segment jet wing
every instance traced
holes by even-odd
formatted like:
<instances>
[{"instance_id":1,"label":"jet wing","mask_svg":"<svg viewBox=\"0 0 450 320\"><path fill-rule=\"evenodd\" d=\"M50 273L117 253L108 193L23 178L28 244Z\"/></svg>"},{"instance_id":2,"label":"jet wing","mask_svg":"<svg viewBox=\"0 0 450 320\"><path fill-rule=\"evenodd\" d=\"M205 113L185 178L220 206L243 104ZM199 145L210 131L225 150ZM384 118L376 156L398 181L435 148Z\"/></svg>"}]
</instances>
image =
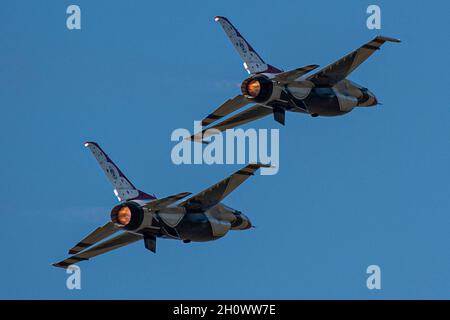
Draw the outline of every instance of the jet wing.
<instances>
[{"instance_id":1,"label":"jet wing","mask_svg":"<svg viewBox=\"0 0 450 320\"><path fill-rule=\"evenodd\" d=\"M203 130L201 133L197 133L189 138L197 142L207 143L202 140L218 132L216 130L217 130L221 132L255 120L262 118L268 115L273 113L273 109L262 105L255 105L250 108L239 113L215 125ZM207 131L211 129L216 129L214 130Z\"/></svg>"},{"instance_id":2,"label":"jet wing","mask_svg":"<svg viewBox=\"0 0 450 320\"><path fill-rule=\"evenodd\" d=\"M143 236L127 232L124 232L113 238L95 246L83 252L77 254L57 263L54 263L53 266L58 267L65 268L80 261L88 260L93 257L97 256L110 251L132 243L137 241L143 239Z\"/></svg>"},{"instance_id":3,"label":"jet wing","mask_svg":"<svg viewBox=\"0 0 450 320\"><path fill-rule=\"evenodd\" d=\"M207 126L221 118L241 108L250 103L250 101L242 95L238 95L238 96L228 100L218 108L202 120L202 126Z\"/></svg>"},{"instance_id":4,"label":"jet wing","mask_svg":"<svg viewBox=\"0 0 450 320\"><path fill-rule=\"evenodd\" d=\"M163 198L152 201L144 205L144 207L145 207L152 210L158 210L162 208L166 207L174 203L179 200L188 196L192 194L193 193L187 192L183 192L178 194Z\"/></svg>"},{"instance_id":5,"label":"jet wing","mask_svg":"<svg viewBox=\"0 0 450 320\"><path fill-rule=\"evenodd\" d=\"M88 247L108 237L118 231L119 231L119 228L115 226L115 224L111 222L107 222L104 226L98 228L92 232L72 248L69 250L69 254L75 254L82 251Z\"/></svg>"},{"instance_id":6,"label":"jet wing","mask_svg":"<svg viewBox=\"0 0 450 320\"><path fill-rule=\"evenodd\" d=\"M257 170L261 167L270 167L269 165L257 164L250 164L245 167L239 170L227 178L206 189L199 193L195 195L191 198L181 203L180 206L186 207L187 211L196 210L205 210L214 206L219 203L241 184L252 175Z\"/></svg>"},{"instance_id":7,"label":"jet wing","mask_svg":"<svg viewBox=\"0 0 450 320\"><path fill-rule=\"evenodd\" d=\"M319 67L319 65L309 65L307 66L288 71L280 73L275 75L272 79L281 83L287 83L293 81Z\"/></svg>"},{"instance_id":8,"label":"jet wing","mask_svg":"<svg viewBox=\"0 0 450 320\"><path fill-rule=\"evenodd\" d=\"M393 38L392 38L378 36L371 41L365 44L356 50L345 56L339 60L321 70L315 74L306 79L319 86L324 85L333 85L344 79L360 65L365 61L386 42L393 42L398 43L401 41Z\"/></svg>"}]
</instances>

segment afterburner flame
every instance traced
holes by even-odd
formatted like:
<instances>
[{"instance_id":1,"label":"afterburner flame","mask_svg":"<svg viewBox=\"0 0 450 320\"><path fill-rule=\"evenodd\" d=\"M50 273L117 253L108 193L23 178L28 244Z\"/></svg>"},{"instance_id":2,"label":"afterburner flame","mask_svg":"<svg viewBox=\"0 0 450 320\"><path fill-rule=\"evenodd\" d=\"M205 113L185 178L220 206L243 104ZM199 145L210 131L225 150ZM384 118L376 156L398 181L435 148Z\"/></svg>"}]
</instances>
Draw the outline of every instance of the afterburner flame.
<instances>
[{"instance_id":1,"label":"afterburner flame","mask_svg":"<svg viewBox=\"0 0 450 320\"><path fill-rule=\"evenodd\" d=\"M257 80L251 80L247 85L247 93L251 96L255 98L258 96L261 90L261 85L259 81Z\"/></svg>"},{"instance_id":2,"label":"afterburner flame","mask_svg":"<svg viewBox=\"0 0 450 320\"><path fill-rule=\"evenodd\" d=\"M131 220L131 216L132 216L130 208L126 207L128 206L124 206L120 208L117 214L117 222L122 225L125 226L129 224Z\"/></svg>"}]
</instances>

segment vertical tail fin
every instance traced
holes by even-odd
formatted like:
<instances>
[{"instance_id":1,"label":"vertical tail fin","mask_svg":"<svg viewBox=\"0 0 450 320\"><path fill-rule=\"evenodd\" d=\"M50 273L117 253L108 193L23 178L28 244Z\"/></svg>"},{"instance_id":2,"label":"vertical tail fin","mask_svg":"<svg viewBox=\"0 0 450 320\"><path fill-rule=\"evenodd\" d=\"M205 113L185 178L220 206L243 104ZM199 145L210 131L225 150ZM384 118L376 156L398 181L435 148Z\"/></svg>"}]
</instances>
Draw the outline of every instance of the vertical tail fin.
<instances>
[{"instance_id":1,"label":"vertical tail fin","mask_svg":"<svg viewBox=\"0 0 450 320\"><path fill-rule=\"evenodd\" d=\"M97 143L93 142L86 142L84 146L89 148L101 167L114 188L114 192L119 201L136 199L143 200L152 200L156 198L137 189L108 156L101 148Z\"/></svg>"},{"instance_id":2,"label":"vertical tail fin","mask_svg":"<svg viewBox=\"0 0 450 320\"><path fill-rule=\"evenodd\" d=\"M252 47L232 24L227 18L219 16L215 16L215 21L219 22L235 48L238 52L240 56L244 63L244 67L249 74L264 73L279 73L283 71L270 65L265 63L264 61Z\"/></svg>"}]
</instances>

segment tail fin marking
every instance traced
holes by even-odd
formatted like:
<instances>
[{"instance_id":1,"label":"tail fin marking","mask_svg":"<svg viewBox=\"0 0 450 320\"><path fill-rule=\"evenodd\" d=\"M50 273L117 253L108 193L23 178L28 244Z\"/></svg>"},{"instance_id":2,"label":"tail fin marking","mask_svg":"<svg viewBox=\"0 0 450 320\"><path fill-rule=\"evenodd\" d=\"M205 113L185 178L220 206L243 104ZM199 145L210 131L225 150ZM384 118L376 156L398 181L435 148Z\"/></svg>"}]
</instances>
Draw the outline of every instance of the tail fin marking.
<instances>
[{"instance_id":1,"label":"tail fin marking","mask_svg":"<svg viewBox=\"0 0 450 320\"><path fill-rule=\"evenodd\" d=\"M227 18L219 16L215 16L215 21L219 22L243 61L244 67L249 74L266 73L279 73L283 71L270 65L265 63L264 61Z\"/></svg>"},{"instance_id":2,"label":"tail fin marking","mask_svg":"<svg viewBox=\"0 0 450 320\"><path fill-rule=\"evenodd\" d=\"M93 142L86 142L85 146L89 148L103 170L108 179L114 187L114 192L119 201L139 199L140 200L152 200L156 198L137 189L131 182L121 171L109 157L101 148L97 143Z\"/></svg>"}]
</instances>

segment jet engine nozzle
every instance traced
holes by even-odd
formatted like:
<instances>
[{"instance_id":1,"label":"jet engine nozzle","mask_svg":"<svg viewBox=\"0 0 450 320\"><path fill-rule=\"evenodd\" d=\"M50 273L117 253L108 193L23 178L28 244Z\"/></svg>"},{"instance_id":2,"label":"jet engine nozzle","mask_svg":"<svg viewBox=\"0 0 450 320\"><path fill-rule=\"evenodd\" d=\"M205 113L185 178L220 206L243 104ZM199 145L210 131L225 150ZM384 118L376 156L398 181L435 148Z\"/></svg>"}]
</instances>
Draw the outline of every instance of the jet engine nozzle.
<instances>
[{"instance_id":1,"label":"jet engine nozzle","mask_svg":"<svg viewBox=\"0 0 450 320\"><path fill-rule=\"evenodd\" d=\"M137 229L142 223L144 216L143 210L140 206L133 202L127 202L122 204L121 204L114 207L111 212L111 221L119 227L131 230Z\"/></svg>"},{"instance_id":2,"label":"jet engine nozzle","mask_svg":"<svg viewBox=\"0 0 450 320\"><path fill-rule=\"evenodd\" d=\"M273 90L273 84L271 80L264 76L258 76L254 77L250 77L242 82L241 89L242 93L246 98L251 99L257 102L263 102L268 100L272 94Z\"/></svg>"}]
</instances>

